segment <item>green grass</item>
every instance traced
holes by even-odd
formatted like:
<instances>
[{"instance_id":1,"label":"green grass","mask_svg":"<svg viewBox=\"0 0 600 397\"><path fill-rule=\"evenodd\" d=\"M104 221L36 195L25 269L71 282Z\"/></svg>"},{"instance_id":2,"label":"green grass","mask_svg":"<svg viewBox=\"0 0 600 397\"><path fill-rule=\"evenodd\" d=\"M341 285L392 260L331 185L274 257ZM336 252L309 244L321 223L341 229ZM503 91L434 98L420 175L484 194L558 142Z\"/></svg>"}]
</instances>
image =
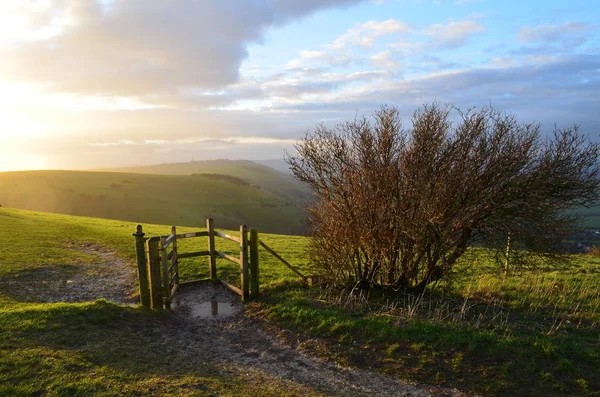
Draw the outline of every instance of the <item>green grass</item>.
<instances>
[{"instance_id":1,"label":"green grass","mask_svg":"<svg viewBox=\"0 0 600 397\"><path fill-rule=\"evenodd\" d=\"M312 352L345 365L374 368L404 379L454 387L487 395L578 396L600 396L600 258L580 255L568 266L517 272L506 278L485 260L484 250L478 250L459 269L464 276L456 277L452 285L439 286L420 295L406 295L380 290L372 291L366 295L342 293L338 291L294 289L276 289L254 308L256 315L297 333L293 338L311 340L319 337L322 342L306 347Z\"/></svg>"},{"instance_id":2,"label":"green grass","mask_svg":"<svg viewBox=\"0 0 600 397\"><path fill-rule=\"evenodd\" d=\"M594 207L586 208L582 208L576 211L578 214L584 218L584 225L586 228L600 230L600 206L596 206Z\"/></svg>"},{"instance_id":3,"label":"green grass","mask_svg":"<svg viewBox=\"0 0 600 397\"><path fill-rule=\"evenodd\" d=\"M303 211L300 205L264 189L250 184L236 183L233 178L221 179L210 176L129 174L112 172L52 171L0 172L0 205L4 207L139 222L203 227L206 217L212 217L218 220L218 227L235 228L244 223L265 231L277 233L296 234L303 230Z\"/></svg>"},{"instance_id":4,"label":"green grass","mask_svg":"<svg viewBox=\"0 0 600 397\"><path fill-rule=\"evenodd\" d=\"M241 160L212 160L208 161L197 161L182 163L174 163L146 166L119 168L105 171L138 173L143 174L182 175L189 175L197 173L213 173L233 176L243 179L256 186L260 186L260 188L286 200L294 202L303 202L307 200L309 196L308 190L301 184L288 174L277 171L271 168L251 161Z\"/></svg>"},{"instance_id":5,"label":"green grass","mask_svg":"<svg viewBox=\"0 0 600 397\"><path fill-rule=\"evenodd\" d=\"M289 396L320 395L301 385L287 383L256 371L249 370L242 373L240 369L219 367L204 363L204 357L180 357L176 348L165 343L166 336L170 335L171 321L167 314L144 312L136 308L123 307L102 300L94 302L77 304L38 304L20 305L0 311L0 396L15 396L48 395L52 396L181 395L185 396L246 395L279 396L282 391ZM175 344L175 340L166 341Z\"/></svg>"},{"instance_id":6,"label":"green grass","mask_svg":"<svg viewBox=\"0 0 600 397\"><path fill-rule=\"evenodd\" d=\"M260 252L262 298L246 306L248 315L263 319L267 328L310 352L345 365L376 369L404 379L446 386L487 395L573 396L600 396L600 261L598 257L580 256L569 266L511 273L506 279L484 259L483 251L476 251L463 265L453 283L419 296L393 294L388 291L372 291L369 296L342 294L338 291L305 288L297 281L297 277L265 252ZM103 301L75 304L36 304L21 302L0 291L0 395L29 395L43 392L51 395L128 394L161 394L234 395L276 395L285 389L286 395L314 395L314 391L257 374L248 377L199 362L178 369L163 353L165 346L157 342L157 335L172 327L168 314L148 312ZM6 209L0 209L0 277L15 279L39 267L54 267L68 272L91 260L76 247L90 243L113 248L134 267L133 236L135 223ZM305 238L261 233L261 239L307 274L314 274L304 253ZM206 258L181 261L183 280L207 277ZM235 284L239 283L237 266L218 260L219 276ZM180 252L206 249L206 238L180 240ZM171 228L166 225L143 224L147 235L167 234ZM217 238L217 249L236 254L240 249L233 244ZM199 228L177 227L181 233Z\"/></svg>"},{"instance_id":7,"label":"green grass","mask_svg":"<svg viewBox=\"0 0 600 397\"><path fill-rule=\"evenodd\" d=\"M191 395L202 396L229 395L286 396L321 395L309 387L276 378L256 370L209 365L202 356L181 355L170 345L178 342L168 338L174 325L168 313L147 312L138 307L126 307L102 300L85 303L30 303L18 301L2 290L0 285L0 396L48 395L52 396L93 395ZM93 262L95 258L81 252L78 247L89 244L114 248L118 255L134 266L135 257L132 233L135 229L135 223L0 208L0 279L16 281L37 269L50 267L67 273L74 271L83 263ZM163 234L170 230L168 226L144 225L149 236ZM284 236L264 235L264 239L275 245L284 240ZM198 263L189 263L190 273L201 273ZM285 277L283 269L277 269L271 277ZM198 230L181 227L181 231ZM265 270L269 267L269 262L265 260Z\"/></svg>"}]
</instances>

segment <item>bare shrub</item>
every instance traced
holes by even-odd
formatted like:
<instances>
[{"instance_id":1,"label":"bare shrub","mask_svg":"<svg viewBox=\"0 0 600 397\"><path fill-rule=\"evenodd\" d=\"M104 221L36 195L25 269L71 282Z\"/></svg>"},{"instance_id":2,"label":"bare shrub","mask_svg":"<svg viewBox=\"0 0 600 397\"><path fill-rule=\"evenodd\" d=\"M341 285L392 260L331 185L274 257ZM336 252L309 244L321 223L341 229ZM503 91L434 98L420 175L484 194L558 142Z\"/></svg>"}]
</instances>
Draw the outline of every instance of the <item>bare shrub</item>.
<instances>
[{"instance_id":1,"label":"bare shrub","mask_svg":"<svg viewBox=\"0 0 600 397\"><path fill-rule=\"evenodd\" d=\"M312 237L310 251L312 259L332 281L343 284L356 283L360 286L383 285L405 290L421 290L429 284L446 276L469 246L476 243L498 248L497 261L503 263L509 232L512 240L511 264L534 264L540 257L555 260L561 257L563 239L573 232L577 218L567 210L596 202L599 193L598 156L600 147L580 134L577 126L562 130L556 129L552 138L542 138L539 125L519 123L515 117L486 108L466 112L434 104L421 107L413 115L411 129L404 128L395 108L383 107L370 118L358 118L331 129L321 125L296 146L297 155L286 158L294 175L312 190L315 200L309 209L308 221ZM452 111L458 116L458 122L452 123Z\"/></svg>"}]
</instances>

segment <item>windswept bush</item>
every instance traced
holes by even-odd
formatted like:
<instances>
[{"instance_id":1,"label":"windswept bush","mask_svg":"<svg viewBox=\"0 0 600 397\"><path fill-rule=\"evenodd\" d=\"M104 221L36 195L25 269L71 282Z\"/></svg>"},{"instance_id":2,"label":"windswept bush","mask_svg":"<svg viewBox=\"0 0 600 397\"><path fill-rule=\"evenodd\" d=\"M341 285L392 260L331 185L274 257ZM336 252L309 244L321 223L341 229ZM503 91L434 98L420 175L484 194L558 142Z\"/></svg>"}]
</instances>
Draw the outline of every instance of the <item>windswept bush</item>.
<instances>
[{"instance_id":1,"label":"windswept bush","mask_svg":"<svg viewBox=\"0 0 600 397\"><path fill-rule=\"evenodd\" d=\"M422 106L413 115L411 128L403 128L397 109L384 107L371 118L359 118L330 129L320 125L296 146L297 154L287 159L296 178L307 184L316 198L309 210L309 225L313 237L311 249L312 260L334 281L419 289L447 275L469 246L476 242L498 248L500 253L506 252L507 236L511 236L512 246L518 248L511 259L515 265L531 259L531 252L553 259L560 257L563 238L572 233L577 221L570 209L595 203L599 192L599 146L580 134L577 126L563 130L556 129L552 138L542 137L539 124L522 124L514 117L488 108L464 112L435 104ZM452 121L453 114L459 117L457 122Z\"/></svg>"}]
</instances>

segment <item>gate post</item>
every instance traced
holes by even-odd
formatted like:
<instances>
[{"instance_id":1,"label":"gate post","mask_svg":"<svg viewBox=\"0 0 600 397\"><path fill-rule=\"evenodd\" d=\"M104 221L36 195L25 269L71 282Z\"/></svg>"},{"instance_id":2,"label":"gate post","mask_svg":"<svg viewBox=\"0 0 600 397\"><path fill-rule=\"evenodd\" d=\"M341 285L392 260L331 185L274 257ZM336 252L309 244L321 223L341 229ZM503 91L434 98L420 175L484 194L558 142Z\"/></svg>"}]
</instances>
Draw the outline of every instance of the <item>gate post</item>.
<instances>
[{"instance_id":1,"label":"gate post","mask_svg":"<svg viewBox=\"0 0 600 397\"><path fill-rule=\"evenodd\" d=\"M173 282L175 285L179 285L179 275L177 246L177 235L176 226L172 226L172 234L176 236L172 240L172 249L173 255L172 253L171 267L172 265Z\"/></svg>"},{"instance_id":2,"label":"gate post","mask_svg":"<svg viewBox=\"0 0 600 397\"><path fill-rule=\"evenodd\" d=\"M248 257L248 226L243 224L240 228L240 257L241 277L242 301L247 301L249 297Z\"/></svg>"},{"instance_id":3,"label":"gate post","mask_svg":"<svg viewBox=\"0 0 600 397\"><path fill-rule=\"evenodd\" d=\"M206 227L208 234L208 240L209 262L209 277L212 282L216 282L217 280L216 262L215 251L214 223L213 218L206 218Z\"/></svg>"},{"instance_id":4,"label":"gate post","mask_svg":"<svg viewBox=\"0 0 600 397\"><path fill-rule=\"evenodd\" d=\"M165 309L170 310L170 279L168 262L167 255L166 239L163 237L161 237L160 242L160 247L162 271L162 284L163 289L162 298L162 302Z\"/></svg>"},{"instance_id":5,"label":"gate post","mask_svg":"<svg viewBox=\"0 0 600 397\"><path fill-rule=\"evenodd\" d=\"M162 299L163 295L161 279L161 270L160 272L161 259L159 249L158 239L154 237L147 240L148 256L147 260L148 266L149 280L151 303L151 309L155 310L161 308L163 303Z\"/></svg>"},{"instance_id":6,"label":"gate post","mask_svg":"<svg viewBox=\"0 0 600 397\"><path fill-rule=\"evenodd\" d=\"M251 297L254 298L258 297L259 291L259 257L258 244L259 238L257 229L250 229L250 271Z\"/></svg>"},{"instance_id":7,"label":"gate post","mask_svg":"<svg viewBox=\"0 0 600 397\"><path fill-rule=\"evenodd\" d=\"M136 231L133 235L135 238L136 255L138 272L138 282L139 286L140 302L143 308L147 309L150 308L150 293L148 279L148 274L146 265L145 244L145 240L144 238L145 234L142 229L142 225L137 225Z\"/></svg>"}]
</instances>

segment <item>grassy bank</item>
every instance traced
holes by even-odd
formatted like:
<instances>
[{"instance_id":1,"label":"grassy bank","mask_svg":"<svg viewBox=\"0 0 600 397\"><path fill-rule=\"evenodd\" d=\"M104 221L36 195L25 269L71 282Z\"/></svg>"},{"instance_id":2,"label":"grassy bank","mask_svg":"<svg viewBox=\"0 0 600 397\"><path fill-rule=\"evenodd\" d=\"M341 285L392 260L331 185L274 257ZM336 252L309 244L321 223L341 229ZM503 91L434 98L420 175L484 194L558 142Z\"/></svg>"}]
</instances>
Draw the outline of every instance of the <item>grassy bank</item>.
<instances>
[{"instance_id":1,"label":"grassy bank","mask_svg":"<svg viewBox=\"0 0 600 397\"><path fill-rule=\"evenodd\" d=\"M289 338L308 340L305 348L317 354L345 365L374 368L404 379L454 387L486 395L576 396L600 396L600 257L580 256L571 265L558 269L548 268L522 272L505 277L494 268L484 263L453 283L416 295L374 290L370 292L292 289L275 288L265 300L253 306L252 313L296 333Z\"/></svg>"},{"instance_id":2,"label":"grassy bank","mask_svg":"<svg viewBox=\"0 0 600 397\"><path fill-rule=\"evenodd\" d=\"M503 277L479 255L474 255L452 285L440 286L421 295L401 295L375 290L368 294L304 288L294 274L263 251L261 255L262 299L247 306L247 314L265 321L265 326L302 349L349 366L376 369L399 378L457 388L487 395L600 396L600 258L582 255L571 265L558 269L544 268ZM236 395L319 395L310 387L273 378L259 371L244 374L238 369L207 364L201 355L192 360L167 347L176 341L163 338L174 325L168 314L148 312L103 301L69 304L27 302L0 288L0 395L27 395L43 393L51 395L129 394ZM118 256L134 267L133 223L5 209L0 208L0 277L4 282L43 277L40 269L52 268L68 277L83 264L93 264L97 258L79 249L90 244L112 248ZM302 250L306 241L301 237L261 234L261 239L308 275L313 272ZM183 279L205 278L207 267L204 259L181 261ZM237 268L220 259L218 265L220 277L237 284ZM181 240L180 252L205 249L206 239ZM143 225L147 235L167 234L170 226ZM234 253L238 248L219 239L216 248ZM179 231L198 230L180 226Z\"/></svg>"}]
</instances>

